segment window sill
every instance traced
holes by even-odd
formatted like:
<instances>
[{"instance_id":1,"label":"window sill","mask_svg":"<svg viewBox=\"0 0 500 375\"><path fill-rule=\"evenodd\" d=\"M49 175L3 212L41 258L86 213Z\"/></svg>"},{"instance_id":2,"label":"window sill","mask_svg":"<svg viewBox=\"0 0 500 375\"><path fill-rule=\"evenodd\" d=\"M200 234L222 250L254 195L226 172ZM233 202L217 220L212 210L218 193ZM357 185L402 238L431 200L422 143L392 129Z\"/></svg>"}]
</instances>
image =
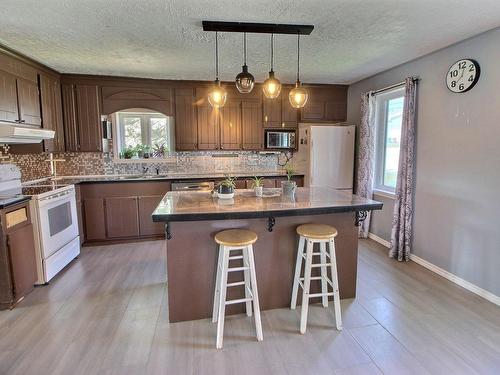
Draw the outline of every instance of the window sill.
<instances>
[{"instance_id":1,"label":"window sill","mask_svg":"<svg viewBox=\"0 0 500 375\"><path fill-rule=\"evenodd\" d=\"M148 164L152 164L156 163L157 164L161 163L163 164L165 163L176 164L176 159L174 158L170 158L170 157L166 155L165 157L161 158L132 158L128 159L122 158L114 158L110 159L115 163L120 164L131 164L135 163Z\"/></svg>"},{"instance_id":2,"label":"window sill","mask_svg":"<svg viewBox=\"0 0 500 375\"><path fill-rule=\"evenodd\" d=\"M375 195L394 200L396 197L395 193L393 192L378 189L374 189L373 191L373 195Z\"/></svg>"}]
</instances>

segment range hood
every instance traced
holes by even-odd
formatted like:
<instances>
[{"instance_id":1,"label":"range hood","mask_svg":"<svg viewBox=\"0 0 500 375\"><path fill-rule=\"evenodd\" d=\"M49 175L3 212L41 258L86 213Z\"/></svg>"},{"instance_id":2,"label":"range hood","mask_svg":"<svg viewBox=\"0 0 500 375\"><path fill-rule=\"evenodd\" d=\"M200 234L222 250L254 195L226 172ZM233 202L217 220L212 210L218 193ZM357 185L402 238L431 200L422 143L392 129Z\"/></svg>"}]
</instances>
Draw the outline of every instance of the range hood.
<instances>
[{"instance_id":1,"label":"range hood","mask_svg":"<svg viewBox=\"0 0 500 375\"><path fill-rule=\"evenodd\" d=\"M39 143L44 140L53 139L56 131L50 130L46 130L37 128L19 127L21 126L9 125L0 123L0 144L26 144Z\"/></svg>"}]
</instances>

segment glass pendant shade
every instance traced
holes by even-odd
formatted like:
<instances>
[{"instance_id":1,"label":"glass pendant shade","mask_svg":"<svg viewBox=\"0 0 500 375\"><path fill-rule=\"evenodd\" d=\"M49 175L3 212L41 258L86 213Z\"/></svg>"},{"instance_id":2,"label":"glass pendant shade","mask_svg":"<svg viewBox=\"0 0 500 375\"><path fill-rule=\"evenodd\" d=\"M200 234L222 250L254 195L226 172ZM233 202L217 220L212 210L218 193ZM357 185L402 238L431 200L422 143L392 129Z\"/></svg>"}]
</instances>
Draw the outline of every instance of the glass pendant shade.
<instances>
[{"instance_id":1,"label":"glass pendant shade","mask_svg":"<svg viewBox=\"0 0 500 375\"><path fill-rule=\"evenodd\" d=\"M289 101L292 107L295 108L300 109L298 108L303 108L307 102L308 98L308 93L306 89L301 86L300 81L297 81L296 84L295 88L292 89L289 93Z\"/></svg>"},{"instance_id":2,"label":"glass pendant shade","mask_svg":"<svg viewBox=\"0 0 500 375\"><path fill-rule=\"evenodd\" d=\"M246 64L242 66L242 72L241 72L237 75L235 80L238 91L243 94L248 93L250 93L253 89L255 82L254 76L250 73L248 72L248 68Z\"/></svg>"},{"instance_id":3,"label":"glass pendant shade","mask_svg":"<svg viewBox=\"0 0 500 375\"><path fill-rule=\"evenodd\" d=\"M271 70L269 73L269 78L264 81L263 87L263 91L266 98L270 99L274 99L278 97L279 97L281 90L281 84L279 80L274 76L274 72Z\"/></svg>"},{"instance_id":4,"label":"glass pendant shade","mask_svg":"<svg viewBox=\"0 0 500 375\"><path fill-rule=\"evenodd\" d=\"M220 108L224 106L226 102L227 97L227 93L226 91L221 85L219 80L216 80L210 89L208 96L208 100L211 106L215 108Z\"/></svg>"}]
</instances>

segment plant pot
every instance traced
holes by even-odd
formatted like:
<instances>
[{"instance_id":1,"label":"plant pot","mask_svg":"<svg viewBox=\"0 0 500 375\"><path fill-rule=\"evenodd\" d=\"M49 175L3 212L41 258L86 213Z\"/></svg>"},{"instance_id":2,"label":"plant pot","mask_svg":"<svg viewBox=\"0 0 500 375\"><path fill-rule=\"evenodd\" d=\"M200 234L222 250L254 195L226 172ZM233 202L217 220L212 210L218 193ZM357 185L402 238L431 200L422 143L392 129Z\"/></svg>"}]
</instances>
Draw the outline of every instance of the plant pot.
<instances>
[{"instance_id":1,"label":"plant pot","mask_svg":"<svg viewBox=\"0 0 500 375\"><path fill-rule=\"evenodd\" d=\"M234 191L233 187L222 185L221 184L218 188L217 193L218 198L221 199L232 199L234 196Z\"/></svg>"},{"instance_id":2,"label":"plant pot","mask_svg":"<svg viewBox=\"0 0 500 375\"><path fill-rule=\"evenodd\" d=\"M258 186L254 187L254 190L256 197L262 197L263 195L263 187L261 186L256 187Z\"/></svg>"},{"instance_id":3,"label":"plant pot","mask_svg":"<svg viewBox=\"0 0 500 375\"><path fill-rule=\"evenodd\" d=\"M293 195L295 192L296 187L296 183L297 182L293 181L286 180L281 182L282 190L282 191L284 195Z\"/></svg>"}]
</instances>

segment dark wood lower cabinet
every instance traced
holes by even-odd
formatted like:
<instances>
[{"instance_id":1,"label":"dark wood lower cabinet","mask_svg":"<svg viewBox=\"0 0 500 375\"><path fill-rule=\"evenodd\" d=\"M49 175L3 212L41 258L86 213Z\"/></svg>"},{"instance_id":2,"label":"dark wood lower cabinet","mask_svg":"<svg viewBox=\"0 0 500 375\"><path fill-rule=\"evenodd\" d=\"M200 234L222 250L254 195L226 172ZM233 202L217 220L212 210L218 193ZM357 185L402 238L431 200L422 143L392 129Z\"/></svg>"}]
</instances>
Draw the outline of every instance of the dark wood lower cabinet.
<instances>
[{"instance_id":1,"label":"dark wood lower cabinet","mask_svg":"<svg viewBox=\"0 0 500 375\"><path fill-rule=\"evenodd\" d=\"M114 238L135 237L139 236L139 223L137 197L114 197L110 198L105 198L106 227L107 229L107 238Z\"/></svg>"},{"instance_id":2,"label":"dark wood lower cabinet","mask_svg":"<svg viewBox=\"0 0 500 375\"><path fill-rule=\"evenodd\" d=\"M164 232L164 223L157 223L153 222L151 216L153 212L156 208L163 197L164 196L159 195L154 196L144 196L138 197L138 206L139 220L140 236L149 236L162 235Z\"/></svg>"},{"instance_id":3,"label":"dark wood lower cabinet","mask_svg":"<svg viewBox=\"0 0 500 375\"><path fill-rule=\"evenodd\" d=\"M83 205L85 225L84 224L85 232L85 241L100 240L106 240L106 234L104 200L103 198L83 198Z\"/></svg>"}]
</instances>

